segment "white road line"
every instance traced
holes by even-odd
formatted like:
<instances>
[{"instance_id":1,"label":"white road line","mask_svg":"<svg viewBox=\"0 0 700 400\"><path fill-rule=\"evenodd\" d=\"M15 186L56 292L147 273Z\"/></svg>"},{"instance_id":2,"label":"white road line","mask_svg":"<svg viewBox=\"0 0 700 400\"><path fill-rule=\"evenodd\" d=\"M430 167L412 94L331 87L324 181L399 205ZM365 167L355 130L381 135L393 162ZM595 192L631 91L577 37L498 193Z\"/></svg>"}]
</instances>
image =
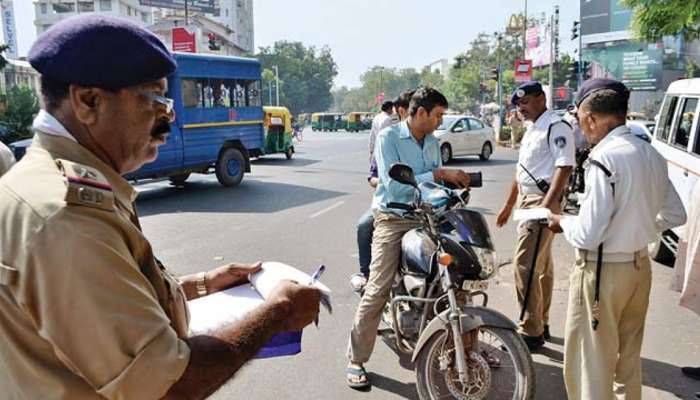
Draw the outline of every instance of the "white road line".
<instances>
[{"instance_id":1,"label":"white road line","mask_svg":"<svg viewBox=\"0 0 700 400\"><path fill-rule=\"evenodd\" d=\"M315 213L310 215L309 218L312 219L332 210L333 209L338 207L345 203L345 201L340 201L326 208Z\"/></svg>"}]
</instances>

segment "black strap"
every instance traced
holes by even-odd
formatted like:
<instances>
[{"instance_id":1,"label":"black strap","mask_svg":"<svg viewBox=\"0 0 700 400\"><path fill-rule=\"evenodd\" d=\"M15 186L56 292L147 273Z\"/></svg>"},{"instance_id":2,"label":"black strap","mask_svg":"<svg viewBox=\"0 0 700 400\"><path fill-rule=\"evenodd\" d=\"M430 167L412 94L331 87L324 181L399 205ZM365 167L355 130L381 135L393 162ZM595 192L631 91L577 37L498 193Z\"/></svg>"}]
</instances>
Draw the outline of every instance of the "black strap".
<instances>
[{"instance_id":1,"label":"black strap","mask_svg":"<svg viewBox=\"0 0 700 400\"><path fill-rule=\"evenodd\" d=\"M612 178L612 172L606 167L601 162L591 158L589 160L591 164L601 169L608 178ZM610 182L612 189L613 193L613 197L615 194L615 184L614 182Z\"/></svg>"},{"instance_id":2,"label":"black strap","mask_svg":"<svg viewBox=\"0 0 700 400\"><path fill-rule=\"evenodd\" d=\"M592 328L595 332L599 324L600 312L599 308L600 298L600 286L603 257L603 242L598 247L598 251L596 267L595 295L592 310ZM607 167L597 160L591 158L589 163L601 169L608 178L612 177L612 172ZM614 182L610 182L612 188L613 196L615 195L615 186Z\"/></svg>"},{"instance_id":3,"label":"black strap","mask_svg":"<svg viewBox=\"0 0 700 400\"><path fill-rule=\"evenodd\" d=\"M562 119L560 119L550 124L548 128L547 138L547 142L548 148L551 152L550 138L551 140L551 133L552 127L558 123L563 123L569 127L571 129L573 129L571 125L566 121Z\"/></svg>"}]
</instances>

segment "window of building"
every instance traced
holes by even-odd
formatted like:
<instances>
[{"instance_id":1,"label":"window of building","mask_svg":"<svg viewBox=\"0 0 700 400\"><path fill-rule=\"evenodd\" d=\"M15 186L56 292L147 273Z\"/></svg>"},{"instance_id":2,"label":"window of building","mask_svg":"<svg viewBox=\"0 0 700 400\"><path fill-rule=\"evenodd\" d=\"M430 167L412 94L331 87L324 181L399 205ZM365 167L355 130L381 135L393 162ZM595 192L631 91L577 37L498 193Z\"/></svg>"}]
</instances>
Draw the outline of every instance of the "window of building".
<instances>
[{"instance_id":1,"label":"window of building","mask_svg":"<svg viewBox=\"0 0 700 400\"><path fill-rule=\"evenodd\" d=\"M132 15L132 10L130 6L127 6L127 15L130 16Z\"/></svg>"},{"instance_id":2,"label":"window of building","mask_svg":"<svg viewBox=\"0 0 700 400\"><path fill-rule=\"evenodd\" d=\"M42 14L46 14L47 12L47 4L45 3L41 3L40 6L40 13Z\"/></svg>"},{"instance_id":3,"label":"window of building","mask_svg":"<svg viewBox=\"0 0 700 400\"><path fill-rule=\"evenodd\" d=\"M70 13L75 12L75 3L55 3L51 5L55 13Z\"/></svg>"},{"instance_id":4,"label":"window of building","mask_svg":"<svg viewBox=\"0 0 700 400\"><path fill-rule=\"evenodd\" d=\"M142 21L145 23L149 22L148 21L148 14L146 12L142 12Z\"/></svg>"},{"instance_id":5,"label":"window of building","mask_svg":"<svg viewBox=\"0 0 700 400\"><path fill-rule=\"evenodd\" d=\"M100 0L100 10L103 11L111 11L112 9L112 0Z\"/></svg>"},{"instance_id":6,"label":"window of building","mask_svg":"<svg viewBox=\"0 0 700 400\"><path fill-rule=\"evenodd\" d=\"M683 103L680 113L677 118L675 131L673 137L672 143L677 146L687 150L692 126L695 119L698 102L698 98L686 98Z\"/></svg>"},{"instance_id":7,"label":"window of building","mask_svg":"<svg viewBox=\"0 0 700 400\"><path fill-rule=\"evenodd\" d=\"M95 6L94 1L82 1L78 3L78 8L79 12L94 12L95 10Z\"/></svg>"},{"instance_id":8,"label":"window of building","mask_svg":"<svg viewBox=\"0 0 700 400\"><path fill-rule=\"evenodd\" d=\"M666 98L663 104L660 115L659 124L656 130L656 138L666 143L670 134L673 117L676 107L678 100L678 96L673 96Z\"/></svg>"}]
</instances>

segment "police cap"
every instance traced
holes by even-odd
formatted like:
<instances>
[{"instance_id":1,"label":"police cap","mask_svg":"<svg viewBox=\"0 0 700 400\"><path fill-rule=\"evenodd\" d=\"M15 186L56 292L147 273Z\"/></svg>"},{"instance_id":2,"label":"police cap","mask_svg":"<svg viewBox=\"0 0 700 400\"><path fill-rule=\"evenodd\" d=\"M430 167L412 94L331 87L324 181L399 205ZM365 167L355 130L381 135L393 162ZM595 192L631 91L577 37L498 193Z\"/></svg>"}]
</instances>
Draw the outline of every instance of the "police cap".
<instances>
[{"instance_id":1,"label":"police cap","mask_svg":"<svg viewBox=\"0 0 700 400\"><path fill-rule=\"evenodd\" d=\"M158 80L172 74L176 68L176 63L172 55L161 41L151 32L127 20L103 15L89 14L66 19L52 26L37 38L28 55L28 61L42 75L62 83L115 90Z\"/></svg>"},{"instance_id":2,"label":"police cap","mask_svg":"<svg viewBox=\"0 0 700 400\"><path fill-rule=\"evenodd\" d=\"M594 93L601 90L612 90L619 94L623 95L629 99L629 90L622 82L610 79L596 78L585 81L581 86L575 103L576 107L579 107L582 102L589 96Z\"/></svg>"},{"instance_id":3,"label":"police cap","mask_svg":"<svg viewBox=\"0 0 700 400\"><path fill-rule=\"evenodd\" d=\"M516 88L511 97L510 101L512 105L517 106L517 101L524 97L528 95L532 95L545 94L540 83L536 81L529 81L522 84Z\"/></svg>"}]
</instances>

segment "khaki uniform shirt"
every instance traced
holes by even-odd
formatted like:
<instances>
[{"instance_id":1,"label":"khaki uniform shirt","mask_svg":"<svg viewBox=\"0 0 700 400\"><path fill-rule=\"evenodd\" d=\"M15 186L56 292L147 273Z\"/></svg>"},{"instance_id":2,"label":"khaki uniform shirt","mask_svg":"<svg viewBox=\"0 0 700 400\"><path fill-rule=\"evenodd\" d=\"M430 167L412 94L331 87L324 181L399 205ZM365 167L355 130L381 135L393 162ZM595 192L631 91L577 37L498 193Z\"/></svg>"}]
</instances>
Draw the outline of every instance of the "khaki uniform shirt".
<instances>
[{"instance_id":1,"label":"khaki uniform shirt","mask_svg":"<svg viewBox=\"0 0 700 400\"><path fill-rule=\"evenodd\" d=\"M64 138L37 133L27 155L0 180L0 360L3 372L0 376L0 398L5 399L160 399L183 373L189 361L190 351L185 341L189 319L184 293L179 285L154 258L151 247L140 228L133 204L136 194L133 188L111 168L79 144Z\"/></svg>"}]
</instances>

